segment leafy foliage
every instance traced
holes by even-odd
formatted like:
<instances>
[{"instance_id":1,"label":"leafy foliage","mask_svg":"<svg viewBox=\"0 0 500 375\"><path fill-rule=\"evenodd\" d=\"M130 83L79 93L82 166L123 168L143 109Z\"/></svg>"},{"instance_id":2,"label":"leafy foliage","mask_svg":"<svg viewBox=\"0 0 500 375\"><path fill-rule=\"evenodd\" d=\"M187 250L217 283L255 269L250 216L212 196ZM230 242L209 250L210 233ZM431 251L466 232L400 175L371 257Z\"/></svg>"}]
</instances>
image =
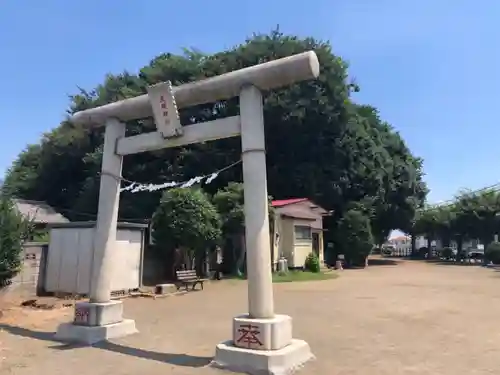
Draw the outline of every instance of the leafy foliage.
<instances>
[{"instance_id":1,"label":"leafy foliage","mask_svg":"<svg viewBox=\"0 0 500 375\"><path fill-rule=\"evenodd\" d=\"M225 187L216 192L212 200L221 217L224 245L223 268L226 273L241 273L244 266L245 252L243 241L244 239L244 193L243 184L231 182ZM269 219L271 230L273 221L274 213L271 203L272 198L269 197Z\"/></svg>"},{"instance_id":2,"label":"leafy foliage","mask_svg":"<svg viewBox=\"0 0 500 375\"><path fill-rule=\"evenodd\" d=\"M320 262L318 257L315 253L311 253L306 257L304 269L307 271L315 273L319 273L321 269L320 268Z\"/></svg>"},{"instance_id":3,"label":"leafy foliage","mask_svg":"<svg viewBox=\"0 0 500 375\"><path fill-rule=\"evenodd\" d=\"M173 189L165 192L155 213L152 220L153 228L152 236L155 247L166 258L172 260L173 265L178 263L175 258L176 252L180 250L187 259L183 260L191 267L191 262L196 256L203 257L208 249L217 242L220 236L220 216L206 194L201 189Z\"/></svg>"},{"instance_id":4,"label":"leafy foliage","mask_svg":"<svg viewBox=\"0 0 500 375\"><path fill-rule=\"evenodd\" d=\"M446 258L444 259L449 259L453 258L454 254L453 255L453 251L450 247L446 247L441 250L441 257Z\"/></svg>"},{"instance_id":5,"label":"leafy foliage","mask_svg":"<svg viewBox=\"0 0 500 375\"><path fill-rule=\"evenodd\" d=\"M222 229L224 233L229 234L240 233L244 227L244 203L243 184L231 182L227 186L216 193L213 198L213 202L218 211L221 215L222 223Z\"/></svg>"},{"instance_id":6,"label":"leafy foliage","mask_svg":"<svg viewBox=\"0 0 500 375\"><path fill-rule=\"evenodd\" d=\"M495 264L500 264L500 243L498 242L493 242L486 248L485 255L486 260L490 261Z\"/></svg>"},{"instance_id":7,"label":"leafy foliage","mask_svg":"<svg viewBox=\"0 0 500 375\"><path fill-rule=\"evenodd\" d=\"M22 261L20 256L22 251L22 242L28 237L32 230L32 224L30 220L21 216L16 209L12 200L8 197L4 195L0 195L0 287L5 286L9 281L19 271Z\"/></svg>"},{"instance_id":8,"label":"leafy foliage","mask_svg":"<svg viewBox=\"0 0 500 375\"><path fill-rule=\"evenodd\" d=\"M135 75L129 72L106 76L102 84L92 90L82 90L71 98L70 113L146 93L146 86L167 80L177 85L213 76L309 50L317 53L322 68L319 79L264 93L264 113L266 124L268 191L274 197L307 197L334 213L325 223L328 239L337 247L336 229L346 213L355 207L369 217L377 243L383 242L391 229L409 229L416 209L421 208L427 189L422 180L422 161L412 155L400 135L381 119L375 108L354 103L349 96L360 88L348 80L347 62L333 54L331 44L310 38L285 35L276 30L266 34L254 35L239 46L210 55L187 49L180 55L165 53L155 57ZM13 164L6 177L4 190L22 198L42 200L56 208L77 211L87 215L97 213L98 174L102 149L102 129L86 129L63 122L59 127L44 136L40 144L29 146ZM137 181L184 180L193 176L205 174L238 160L241 152L240 140L236 138L128 156L124 165L124 178ZM179 114L184 125L238 114L238 99L234 99L182 109ZM150 218L159 202L161 192L143 194L123 193L120 211L120 218ZM204 189L212 194L232 181L242 181L241 169L233 167ZM144 132L151 123L151 118L128 123L128 135ZM79 214L69 213L69 219L80 219ZM238 221L230 219L231 225Z\"/></svg>"},{"instance_id":9,"label":"leafy foliage","mask_svg":"<svg viewBox=\"0 0 500 375\"><path fill-rule=\"evenodd\" d=\"M428 208L423 211L417 216L414 228L415 233L421 234L425 235L428 239L433 239L438 238L442 240L443 246L447 247L452 239L456 241L458 248L457 260L463 257L463 242L468 239L479 239L486 249L493 240L494 236L500 231L500 191L493 189L487 189L479 192L463 192L449 205L438 207Z\"/></svg>"},{"instance_id":10,"label":"leafy foliage","mask_svg":"<svg viewBox=\"0 0 500 375\"><path fill-rule=\"evenodd\" d=\"M427 241L427 248L431 250L431 243L436 237L440 224L440 220L439 211L434 209L430 209L421 213L418 220L417 225L417 231L424 233L426 233Z\"/></svg>"},{"instance_id":11,"label":"leafy foliage","mask_svg":"<svg viewBox=\"0 0 500 375\"><path fill-rule=\"evenodd\" d=\"M368 257L373 246L373 238L369 218L362 212L358 210L352 209L345 214L340 223L338 232L340 248L338 254L345 254L345 261L347 266L364 266L366 258Z\"/></svg>"}]
</instances>

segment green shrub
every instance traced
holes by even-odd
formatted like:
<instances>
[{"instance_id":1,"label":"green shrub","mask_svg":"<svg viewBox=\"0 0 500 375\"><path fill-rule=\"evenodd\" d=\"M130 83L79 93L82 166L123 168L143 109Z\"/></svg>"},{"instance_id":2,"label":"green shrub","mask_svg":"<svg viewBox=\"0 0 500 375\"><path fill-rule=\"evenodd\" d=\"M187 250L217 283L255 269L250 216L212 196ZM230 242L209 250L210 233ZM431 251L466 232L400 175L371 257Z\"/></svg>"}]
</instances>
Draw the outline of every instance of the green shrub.
<instances>
[{"instance_id":1,"label":"green shrub","mask_svg":"<svg viewBox=\"0 0 500 375\"><path fill-rule=\"evenodd\" d=\"M450 259L454 257L454 255L453 251L450 247L446 247L442 249L440 253L441 257L445 258L446 259Z\"/></svg>"},{"instance_id":2,"label":"green shrub","mask_svg":"<svg viewBox=\"0 0 500 375\"><path fill-rule=\"evenodd\" d=\"M455 258L458 262L459 261L466 258L467 252L465 249L463 249L459 251L457 249L457 252L455 256Z\"/></svg>"},{"instance_id":3,"label":"green shrub","mask_svg":"<svg viewBox=\"0 0 500 375\"><path fill-rule=\"evenodd\" d=\"M155 254L166 263L173 266L167 270L167 277L173 278L175 274L175 268L183 264L189 269L193 268L195 259L197 271L202 272L202 262L207 250L217 244L220 237L221 228L220 216L206 193L197 188L179 188L165 191L155 212L152 219L153 231L152 236Z\"/></svg>"},{"instance_id":4,"label":"green shrub","mask_svg":"<svg viewBox=\"0 0 500 375\"><path fill-rule=\"evenodd\" d=\"M346 266L364 267L367 258L370 253L373 246L373 239L369 217L359 210L351 209L346 212L341 220L337 231L338 243L341 253L345 255L345 262Z\"/></svg>"},{"instance_id":5,"label":"green shrub","mask_svg":"<svg viewBox=\"0 0 500 375\"><path fill-rule=\"evenodd\" d=\"M320 262L318 257L315 253L311 253L306 257L305 264L305 269L310 272L319 273L320 271Z\"/></svg>"},{"instance_id":6,"label":"green shrub","mask_svg":"<svg viewBox=\"0 0 500 375\"><path fill-rule=\"evenodd\" d=\"M23 241L28 237L32 230L32 224L30 220L22 217L16 209L12 200L5 196L0 196L0 288L9 284L11 279L19 272L22 263L21 259L22 245Z\"/></svg>"},{"instance_id":7,"label":"green shrub","mask_svg":"<svg viewBox=\"0 0 500 375\"><path fill-rule=\"evenodd\" d=\"M500 242L493 242L486 248L485 255L485 259L494 263L495 264L500 264Z\"/></svg>"},{"instance_id":8,"label":"green shrub","mask_svg":"<svg viewBox=\"0 0 500 375\"><path fill-rule=\"evenodd\" d=\"M425 259L425 258L429 251L427 247L422 247L417 250L416 258L421 259Z\"/></svg>"}]
</instances>

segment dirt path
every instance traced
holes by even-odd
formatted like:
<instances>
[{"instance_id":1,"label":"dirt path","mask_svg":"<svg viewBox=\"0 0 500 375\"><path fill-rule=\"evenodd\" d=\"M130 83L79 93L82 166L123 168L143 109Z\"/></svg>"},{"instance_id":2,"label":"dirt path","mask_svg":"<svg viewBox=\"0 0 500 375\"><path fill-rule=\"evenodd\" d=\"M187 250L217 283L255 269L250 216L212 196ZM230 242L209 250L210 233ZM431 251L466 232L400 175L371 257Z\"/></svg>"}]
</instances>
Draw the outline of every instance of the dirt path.
<instances>
[{"instance_id":1,"label":"dirt path","mask_svg":"<svg viewBox=\"0 0 500 375\"><path fill-rule=\"evenodd\" d=\"M294 336L308 341L317 357L316 361L307 365L299 374L372 375L426 374L433 375L476 375L497 374L500 368L500 331L496 328L500 314L500 272L475 266L447 266L407 261L387 266L373 266L366 270L346 271L336 280L301 283L276 284L275 291L278 312L291 315L294 319ZM57 375L76 371L79 375L194 374L207 375L224 373L206 366L214 352L215 343L230 338L231 318L246 309L246 283L238 280L207 285L204 292L157 300L131 299L125 302L126 314L136 320L140 333L114 342L92 347L73 348L51 341L51 333L62 319L69 319L70 311L24 313L22 317L4 317L5 321L0 320L0 374L33 375L46 374Z\"/></svg>"}]
</instances>

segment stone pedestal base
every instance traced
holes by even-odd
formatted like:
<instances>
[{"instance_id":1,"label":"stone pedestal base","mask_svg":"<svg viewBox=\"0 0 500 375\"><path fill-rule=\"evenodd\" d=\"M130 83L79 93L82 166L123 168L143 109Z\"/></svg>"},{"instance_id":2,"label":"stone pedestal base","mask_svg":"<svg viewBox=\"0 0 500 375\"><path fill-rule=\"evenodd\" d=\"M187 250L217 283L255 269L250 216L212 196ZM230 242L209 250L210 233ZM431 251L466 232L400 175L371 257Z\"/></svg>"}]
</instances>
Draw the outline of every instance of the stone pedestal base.
<instances>
[{"instance_id":1,"label":"stone pedestal base","mask_svg":"<svg viewBox=\"0 0 500 375\"><path fill-rule=\"evenodd\" d=\"M292 339L292 317L285 315L275 315L275 317L270 319L250 319L247 313L233 318L233 338L234 346L250 349L265 350L275 350L280 349L288 345Z\"/></svg>"},{"instance_id":2,"label":"stone pedestal base","mask_svg":"<svg viewBox=\"0 0 500 375\"><path fill-rule=\"evenodd\" d=\"M55 337L57 340L81 343L91 345L100 341L126 336L137 332L134 320L124 320L122 316L123 310L123 305L121 301L111 301L106 303L99 303L81 302L76 304L75 309L75 315L72 323L63 323L58 328Z\"/></svg>"},{"instance_id":3,"label":"stone pedestal base","mask_svg":"<svg viewBox=\"0 0 500 375\"><path fill-rule=\"evenodd\" d=\"M337 260L335 264L335 269L338 270L343 270L342 263L342 262L343 261Z\"/></svg>"},{"instance_id":4,"label":"stone pedestal base","mask_svg":"<svg viewBox=\"0 0 500 375\"><path fill-rule=\"evenodd\" d=\"M270 319L252 319L247 315L241 315L233 318L233 340L219 344L216 349L216 354L212 366L223 368L233 371L247 373L254 375L288 375L301 367L304 363L313 358L309 345L305 341L292 339L292 318L285 315L278 315Z\"/></svg>"},{"instance_id":5,"label":"stone pedestal base","mask_svg":"<svg viewBox=\"0 0 500 375\"><path fill-rule=\"evenodd\" d=\"M289 375L298 370L308 361L314 358L309 346L305 341L301 340L292 339L288 345L278 350L261 350L247 349L234 346L232 341L228 341L217 345L215 357L212 362L212 366L232 371L254 375Z\"/></svg>"},{"instance_id":6,"label":"stone pedestal base","mask_svg":"<svg viewBox=\"0 0 500 375\"><path fill-rule=\"evenodd\" d=\"M59 326L56 333L55 338L61 341L72 342L90 345L94 344L98 342L126 336L138 332L136 328L134 320L125 319L120 322L102 326L82 326L71 323L64 323Z\"/></svg>"}]
</instances>

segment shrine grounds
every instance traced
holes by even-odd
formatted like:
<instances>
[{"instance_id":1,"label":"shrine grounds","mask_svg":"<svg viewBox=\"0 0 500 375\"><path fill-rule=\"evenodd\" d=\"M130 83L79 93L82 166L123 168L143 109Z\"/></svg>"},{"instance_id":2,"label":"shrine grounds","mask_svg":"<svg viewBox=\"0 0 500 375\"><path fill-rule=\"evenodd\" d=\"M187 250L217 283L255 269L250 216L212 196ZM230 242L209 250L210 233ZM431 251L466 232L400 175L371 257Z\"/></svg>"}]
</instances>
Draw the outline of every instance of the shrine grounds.
<instances>
[{"instance_id":1,"label":"shrine grounds","mask_svg":"<svg viewBox=\"0 0 500 375\"><path fill-rule=\"evenodd\" d=\"M500 272L476 266L445 265L415 261L379 261L365 270L350 270L331 280L274 284L277 312L291 315L294 319L294 336L308 341L318 359L306 365L298 374L351 375L388 375L411 374L454 375L459 374L482 375L498 373L500 366L500 328ZM71 309L45 311L18 309L7 311L0 320L0 375L36 375L43 374L114 375L159 374L211 375L225 372L207 367L217 343L231 337L231 317L246 310L246 282L237 279L206 284L205 291L153 300L144 298L126 299L125 304L126 316L135 319L141 333L108 343L89 347L68 346L52 341L52 334L58 323L71 317Z\"/></svg>"}]
</instances>

